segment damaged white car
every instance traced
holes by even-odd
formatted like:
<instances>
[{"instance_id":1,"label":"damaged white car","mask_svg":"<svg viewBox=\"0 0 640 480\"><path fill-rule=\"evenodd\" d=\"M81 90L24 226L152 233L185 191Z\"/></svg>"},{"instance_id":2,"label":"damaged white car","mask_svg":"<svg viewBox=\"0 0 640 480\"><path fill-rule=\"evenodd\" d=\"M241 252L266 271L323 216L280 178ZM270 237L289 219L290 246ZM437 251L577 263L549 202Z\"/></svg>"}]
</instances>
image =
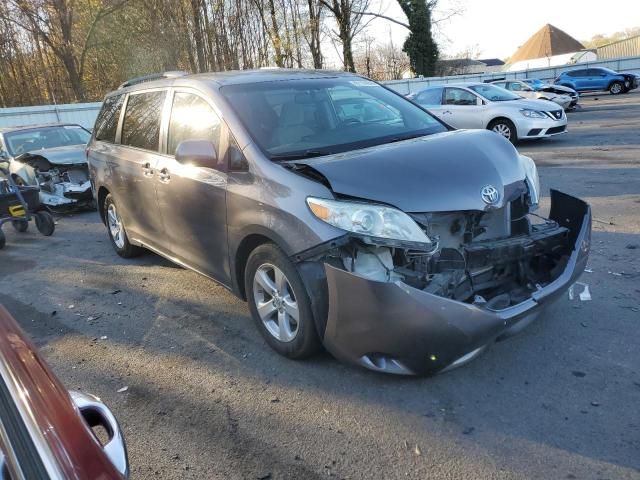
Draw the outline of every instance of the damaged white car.
<instances>
[{"instance_id":1,"label":"damaged white car","mask_svg":"<svg viewBox=\"0 0 640 480\"><path fill-rule=\"evenodd\" d=\"M85 152L85 147L90 137L90 132L77 124L57 124L38 126L14 127L0 129L0 157L9 163L9 171L18 185L36 185L40 187L40 202L51 209L61 211L73 209L96 208L92 195Z\"/></svg>"}]
</instances>

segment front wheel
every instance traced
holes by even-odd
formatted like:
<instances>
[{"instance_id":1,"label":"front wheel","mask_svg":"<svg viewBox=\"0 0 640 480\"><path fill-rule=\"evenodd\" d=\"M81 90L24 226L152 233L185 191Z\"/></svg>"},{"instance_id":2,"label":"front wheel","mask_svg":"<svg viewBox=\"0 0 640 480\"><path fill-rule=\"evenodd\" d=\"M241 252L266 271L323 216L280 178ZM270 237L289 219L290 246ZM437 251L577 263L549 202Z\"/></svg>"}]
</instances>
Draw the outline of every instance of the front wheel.
<instances>
[{"instance_id":1,"label":"front wheel","mask_svg":"<svg viewBox=\"0 0 640 480\"><path fill-rule=\"evenodd\" d=\"M517 131L514 125L510 120L504 119L496 119L489 124L488 129L503 136L513 144L517 144Z\"/></svg>"},{"instance_id":2,"label":"front wheel","mask_svg":"<svg viewBox=\"0 0 640 480\"><path fill-rule=\"evenodd\" d=\"M35 223L38 230L43 236L50 236L54 233L55 229L55 222L52 215L46 211L39 211L34 214Z\"/></svg>"},{"instance_id":3,"label":"front wheel","mask_svg":"<svg viewBox=\"0 0 640 480\"><path fill-rule=\"evenodd\" d=\"M614 95L623 93L624 91L624 85L622 82L614 81L609 87L609 92Z\"/></svg>"},{"instance_id":4,"label":"front wheel","mask_svg":"<svg viewBox=\"0 0 640 480\"><path fill-rule=\"evenodd\" d=\"M129 242L125 227L116 204L111 194L108 194L104 202L104 206L106 214L106 222L110 240L114 249L118 255L124 258L132 258L141 254L142 250L140 247L133 245Z\"/></svg>"},{"instance_id":5,"label":"front wheel","mask_svg":"<svg viewBox=\"0 0 640 480\"><path fill-rule=\"evenodd\" d=\"M263 337L274 350L283 356L294 359L306 358L318 352L321 346L314 322L309 296L296 267L276 245L270 243L259 246L250 254L245 271L245 289L250 311Z\"/></svg>"}]
</instances>

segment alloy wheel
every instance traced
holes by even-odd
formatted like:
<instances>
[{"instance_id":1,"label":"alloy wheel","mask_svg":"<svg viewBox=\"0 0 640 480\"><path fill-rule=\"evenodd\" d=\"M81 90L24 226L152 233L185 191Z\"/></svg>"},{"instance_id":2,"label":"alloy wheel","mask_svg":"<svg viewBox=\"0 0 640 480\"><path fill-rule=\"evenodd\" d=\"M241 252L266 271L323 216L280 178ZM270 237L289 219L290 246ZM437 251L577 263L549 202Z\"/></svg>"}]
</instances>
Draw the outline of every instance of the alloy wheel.
<instances>
[{"instance_id":1,"label":"alloy wheel","mask_svg":"<svg viewBox=\"0 0 640 480\"><path fill-rule=\"evenodd\" d=\"M254 297L258 314L266 329L273 337L282 342L290 342L294 340L298 332L300 312L292 287L284 273L276 266L269 264L263 264L256 271L253 282Z\"/></svg>"},{"instance_id":2,"label":"alloy wheel","mask_svg":"<svg viewBox=\"0 0 640 480\"><path fill-rule=\"evenodd\" d=\"M508 125L507 125L503 123L498 123L493 127L492 131L493 131L503 136L510 141L511 137L511 130Z\"/></svg>"},{"instance_id":3,"label":"alloy wheel","mask_svg":"<svg viewBox=\"0 0 640 480\"><path fill-rule=\"evenodd\" d=\"M622 85L619 83L614 83L611 87L611 93L616 94L617 94L621 93L622 89Z\"/></svg>"},{"instance_id":4,"label":"alloy wheel","mask_svg":"<svg viewBox=\"0 0 640 480\"><path fill-rule=\"evenodd\" d=\"M120 249L124 248L125 244L124 231L122 221L116 208L115 204L111 203L108 208L107 213L108 226L112 237L116 247Z\"/></svg>"}]
</instances>

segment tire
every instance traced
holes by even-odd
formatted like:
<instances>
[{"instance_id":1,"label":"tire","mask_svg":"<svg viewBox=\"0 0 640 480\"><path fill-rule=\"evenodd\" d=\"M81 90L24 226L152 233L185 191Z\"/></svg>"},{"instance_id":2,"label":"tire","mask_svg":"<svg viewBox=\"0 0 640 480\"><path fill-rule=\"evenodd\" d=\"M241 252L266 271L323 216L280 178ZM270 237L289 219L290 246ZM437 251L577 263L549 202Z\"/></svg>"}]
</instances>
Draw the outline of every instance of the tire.
<instances>
[{"instance_id":1,"label":"tire","mask_svg":"<svg viewBox=\"0 0 640 480\"><path fill-rule=\"evenodd\" d=\"M0 250L4 248L6 244L6 238L1 228L0 229Z\"/></svg>"},{"instance_id":2,"label":"tire","mask_svg":"<svg viewBox=\"0 0 640 480\"><path fill-rule=\"evenodd\" d=\"M497 119L490 122L487 129L495 132L509 140L512 144L516 144L518 140L517 135L517 131L514 124L510 120L506 119Z\"/></svg>"},{"instance_id":3,"label":"tire","mask_svg":"<svg viewBox=\"0 0 640 480\"><path fill-rule=\"evenodd\" d=\"M108 194L104 201L104 207L106 224L109 237L112 245L117 254L123 258L132 258L137 256L144 252L142 248L131 244L128 239L125 227L120 216L115 202L111 194Z\"/></svg>"},{"instance_id":4,"label":"tire","mask_svg":"<svg viewBox=\"0 0 640 480\"><path fill-rule=\"evenodd\" d=\"M29 225L28 221L24 220L15 220L11 222L14 229L18 232L23 233L27 231L29 226Z\"/></svg>"},{"instance_id":5,"label":"tire","mask_svg":"<svg viewBox=\"0 0 640 480\"><path fill-rule=\"evenodd\" d=\"M610 84L608 91L609 90L610 94L615 95L619 94L624 93L625 89L623 82L615 81Z\"/></svg>"},{"instance_id":6,"label":"tire","mask_svg":"<svg viewBox=\"0 0 640 480\"><path fill-rule=\"evenodd\" d=\"M54 233L55 229L55 222L52 216L49 212L43 211L35 212L34 216L36 227L40 233L44 236L50 236Z\"/></svg>"},{"instance_id":7,"label":"tire","mask_svg":"<svg viewBox=\"0 0 640 480\"><path fill-rule=\"evenodd\" d=\"M267 243L256 248L249 256L245 271L245 289L250 311L259 330L266 342L279 354L292 359L301 359L310 357L320 351L321 345L316 329L308 293L297 269L282 250L272 243ZM264 305L259 312L258 302ZM276 290L275 294L270 293L267 289Z\"/></svg>"}]
</instances>

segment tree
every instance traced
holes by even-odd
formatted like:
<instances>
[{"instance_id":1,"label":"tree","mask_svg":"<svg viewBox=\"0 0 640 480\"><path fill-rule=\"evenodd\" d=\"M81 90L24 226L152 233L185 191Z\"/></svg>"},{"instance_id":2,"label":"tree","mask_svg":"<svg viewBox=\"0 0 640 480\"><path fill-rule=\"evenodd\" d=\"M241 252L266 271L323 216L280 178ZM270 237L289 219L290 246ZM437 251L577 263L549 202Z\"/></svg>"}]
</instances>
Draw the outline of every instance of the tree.
<instances>
[{"instance_id":1,"label":"tree","mask_svg":"<svg viewBox=\"0 0 640 480\"><path fill-rule=\"evenodd\" d=\"M623 31L616 32L610 35L597 34L593 36L590 40L580 42L587 48L596 48L601 47L610 43L622 40L639 35L640 35L640 27L631 27L633 28L628 28Z\"/></svg>"},{"instance_id":2,"label":"tree","mask_svg":"<svg viewBox=\"0 0 640 480\"><path fill-rule=\"evenodd\" d=\"M438 47L432 36L432 22L431 13L435 5L435 1L421 0L397 0L408 20L409 35L404 44L403 50L409 57L412 69L417 76L433 76L435 72L436 64L438 57Z\"/></svg>"},{"instance_id":3,"label":"tree","mask_svg":"<svg viewBox=\"0 0 640 480\"><path fill-rule=\"evenodd\" d=\"M0 12L6 20L12 22L32 34L36 41L42 41L51 50L64 66L68 79L77 101L85 101L85 91L83 83L83 76L87 51L94 31L99 21L121 8L129 0L121 0L108 5L98 1L98 8L91 12L92 16L90 22L85 23L86 29L82 32L77 31L79 9L73 0L43 0L37 1L15 0L7 0L7 9Z\"/></svg>"},{"instance_id":4,"label":"tree","mask_svg":"<svg viewBox=\"0 0 640 480\"><path fill-rule=\"evenodd\" d=\"M366 25L363 21L365 13L369 6L369 0L319 0L333 15L336 21L338 27L338 31L337 35L342 45L344 70L351 72L356 72L355 67L352 44L354 38Z\"/></svg>"},{"instance_id":5,"label":"tree","mask_svg":"<svg viewBox=\"0 0 640 480\"><path fill-rule=\"evenodd\" d=\"M321 36L320 38L323 10L323 4L314 0L307 0L308 4L308 28L303 30L303 34L308 44L313 61L313 67L316 69L321 69L323 65L323 59L320 46L321 42Z\"/></svg>"}]
</instances>

